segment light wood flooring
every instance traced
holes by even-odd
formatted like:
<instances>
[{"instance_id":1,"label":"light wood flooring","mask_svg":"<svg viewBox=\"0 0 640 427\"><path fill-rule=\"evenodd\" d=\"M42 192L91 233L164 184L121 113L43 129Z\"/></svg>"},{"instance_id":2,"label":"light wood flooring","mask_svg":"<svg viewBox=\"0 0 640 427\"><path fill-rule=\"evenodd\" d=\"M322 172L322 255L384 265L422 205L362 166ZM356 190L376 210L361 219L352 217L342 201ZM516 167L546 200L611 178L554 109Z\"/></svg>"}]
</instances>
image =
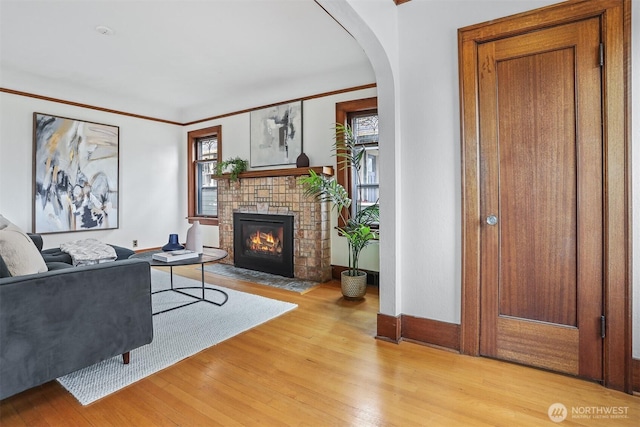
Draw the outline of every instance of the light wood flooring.
<instances>
[{"instance_id":1,"label":"light wood flooring","mask_svg":"<svg viewBox=\"0 0 640 427\"><path fill-rule=\"evenodd\" d=\"M338 282L329 282L303 295L207 274L207 282L298 304L298 309L219 344L96 402L84 408L55 380L0 402L0 423L1 427L18 426L229 426L243 425L282 426L565 426L640 426L640 397L609 390L595 383L490 359L464 356L453 352L408 342L395 344L375 339L378 296L376 288L370 288L364 302L350 302L342 299ZM557 424L550 421L547 412L553 403L562 403L570 413L565 421ZM199 271L181 267L174 271L199 280ZM605 418L601 412L614 410L627 418Z\"/></svg>"}]
</instances>

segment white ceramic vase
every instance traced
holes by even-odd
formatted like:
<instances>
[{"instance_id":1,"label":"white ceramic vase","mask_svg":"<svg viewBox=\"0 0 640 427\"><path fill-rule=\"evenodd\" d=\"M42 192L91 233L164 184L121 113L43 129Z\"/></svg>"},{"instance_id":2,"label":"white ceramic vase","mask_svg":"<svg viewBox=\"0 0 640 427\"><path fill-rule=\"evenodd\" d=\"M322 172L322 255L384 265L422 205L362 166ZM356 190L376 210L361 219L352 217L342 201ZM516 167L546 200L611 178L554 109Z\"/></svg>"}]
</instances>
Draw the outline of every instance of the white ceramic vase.
<instances>
[{"instance_id":1,"label":"white ceramic vase","mask_svg":"<svg viewBox=\"0 0 640 427\"><path fill-rule=\"evenodd\" d=\"M202 233L202 229L200 223L196 220L188 230L186 240L186 249L193 251L199 254L203 253Z\"/></svg>"}]
</instances>

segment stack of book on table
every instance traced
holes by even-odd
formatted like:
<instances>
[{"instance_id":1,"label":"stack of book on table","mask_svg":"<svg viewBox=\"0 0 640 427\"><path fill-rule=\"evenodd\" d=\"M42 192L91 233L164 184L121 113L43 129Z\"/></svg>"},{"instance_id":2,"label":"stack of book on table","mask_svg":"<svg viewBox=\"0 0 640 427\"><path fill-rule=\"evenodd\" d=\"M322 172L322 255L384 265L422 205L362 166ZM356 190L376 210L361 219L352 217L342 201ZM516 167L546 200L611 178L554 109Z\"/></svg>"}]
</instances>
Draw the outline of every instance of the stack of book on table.
<instances>
[{"instance_id":1,"label":"stack of book on table","mask_svg":"<svg viewBox=\"0 0 640 427\"><path fill-rule=\"evenodd\" d=\"M197 252L184 249L185 250L178 250L165 252L161 252L153 254L152 259L168 263L172 262L194 258L196 258L200 255Z\"/></svg>"}]
</instances>

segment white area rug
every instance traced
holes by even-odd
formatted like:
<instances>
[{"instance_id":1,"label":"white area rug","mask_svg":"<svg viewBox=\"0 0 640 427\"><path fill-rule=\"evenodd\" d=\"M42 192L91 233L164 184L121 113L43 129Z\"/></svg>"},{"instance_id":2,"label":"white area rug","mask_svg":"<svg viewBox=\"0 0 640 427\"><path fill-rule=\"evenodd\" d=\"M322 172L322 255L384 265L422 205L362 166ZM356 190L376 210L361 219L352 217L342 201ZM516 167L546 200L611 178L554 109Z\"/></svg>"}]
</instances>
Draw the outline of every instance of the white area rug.
<instances>
[{"instance_id":1,"label":"white area rug","mask_svg":"<svg viewBox=\"0 0 640 427\"><path fill-rule=\"evenodd\" d=\"M221 307L205 302L201 302L154 316L154 337L152 343L131 351L131 363L125 366L120 355L59 378L60 384L73 394L80 403L86 405L207 348L279 316L297 307L293 304L219 287L229 295L229 300ZM153 296L153 306L154 312L192 300L188 297L172 292L164 292ZM152 287L153 291L169 288L169 274L152 269ZM174 275L174 286L199 286L201 282ZM220 293L213 291L206 291L207 298L216 301L221 301Z\"/></svg>"}]
</instances>

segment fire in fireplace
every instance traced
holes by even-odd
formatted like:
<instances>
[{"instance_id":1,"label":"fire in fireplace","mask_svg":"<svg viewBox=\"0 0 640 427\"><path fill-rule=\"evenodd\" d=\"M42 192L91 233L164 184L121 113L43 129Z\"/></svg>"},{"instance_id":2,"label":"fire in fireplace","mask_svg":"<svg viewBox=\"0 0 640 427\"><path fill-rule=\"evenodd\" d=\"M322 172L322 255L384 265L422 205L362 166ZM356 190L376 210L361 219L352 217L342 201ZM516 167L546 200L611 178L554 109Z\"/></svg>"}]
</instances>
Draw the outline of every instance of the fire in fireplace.
<instances>
[{"instance_id":1,"label":"fire in fireplace","mask_svg":"<svg viewBox=\"0 0 640 427\"><path fill-rule=\"evenodd\" d=\"M234 216L234 258L236 266L280 275L293 278L293 216L285 215L260 214L236 212Z\"/></svg>"},{"instance_id":2,"label":"fire in fireplace","mask_svg":"<svg viewBox=\"0 0 640 427\"><path fill-rule=\"evenodd\" d=\"M254 232L249 232L244 245L246 251L257 256L276 257L281 257L283 248L282 245L282 237L283 227L278 227L274 230L270 227L260 226L254 226Z\"/></svg>"}]
</instances>

